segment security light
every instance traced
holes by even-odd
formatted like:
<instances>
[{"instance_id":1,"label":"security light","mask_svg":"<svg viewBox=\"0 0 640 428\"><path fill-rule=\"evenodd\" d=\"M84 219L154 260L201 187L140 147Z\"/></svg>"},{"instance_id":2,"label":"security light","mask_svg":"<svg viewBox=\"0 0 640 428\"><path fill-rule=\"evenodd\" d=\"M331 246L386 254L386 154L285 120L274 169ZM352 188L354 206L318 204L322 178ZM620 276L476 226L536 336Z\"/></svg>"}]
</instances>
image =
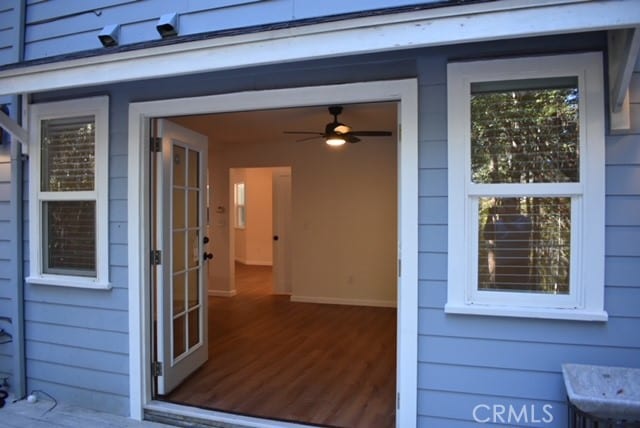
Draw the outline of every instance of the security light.
<instances>
[{"instance_id":1,"label":"security light","mask_svg":"<svg viewBox=\"0 0 640 428\"><path fill-rule=\"evenodd\" d=\"M108 25L104 27L98 35L100 41L104 47L108 47L117 46L119 42L118 40L120 33L120 27L119 23L114 25Z\"/></svg>"},{"instance_id":2,"label":"security light","mask_svg":"<svg viewBox=\"0 0 640 428\"><path fill-rule=\"evenodd\" d=\"M178 17L177 13L170 13L161 16L156 26L158 32L162 38L165 38L175 36L178 34Z\"/></svg>"}]
</instances>

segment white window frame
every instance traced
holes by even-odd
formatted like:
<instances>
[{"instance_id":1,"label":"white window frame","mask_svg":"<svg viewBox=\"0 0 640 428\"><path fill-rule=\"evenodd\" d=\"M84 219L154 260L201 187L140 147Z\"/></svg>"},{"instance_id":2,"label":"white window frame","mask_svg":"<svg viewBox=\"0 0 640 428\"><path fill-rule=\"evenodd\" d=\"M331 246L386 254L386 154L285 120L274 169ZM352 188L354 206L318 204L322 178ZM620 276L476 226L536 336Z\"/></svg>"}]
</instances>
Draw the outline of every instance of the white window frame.
<instances>
[{"instance_id":1,"label":"white window frame","mask_svg":"<svg viewBox=\"0 0 640 428\"><path fill-rule=\"evenodd\" d=\"M246 229L246 185L244 181L234 183L234 216L235 228L243 230Z\"/></svg>"},{"instance_id":2,"label":"white window frame","mask_svg":"<svg viewBox=\"0 0 640 428\"><path fill-rule=\"evenodd\" d=\"M586 53L450 63L447 68L448 98L448 298L445 308L446 313L601 321L608 320L604 308L604 212L605 208L604 99L602 54L597 52ZM471 84L475 82L504 81L547 78L552 79L558 77L577 77L579 93L580 182L576 183L494 184L473 183L471 177ZM493 197L528 196L553 197L570 196L572 200L571 235L570 293L567 295L501 291L478 290L478 199L484 196Z\"/></svg>"},{"instance_id":3,"label":"white window frame","mask_svg":"<svg viewBox=\"0 0 640 428\"><path fill-rule=\"evenodd\" d=\"M109 100L107 96L88 98L30 105L30 134L29 211L30 274L26 279L27 283L36 284L97 289L111 289L109 281L108 226L108 157L109 123L108 118ZM93 191L56 192L55 200L75 200L96 201L96 271L95 276L82 276L78 275L45 273L42 258L44 241L42 202L48 199L46 193L41 191L41 123L45 120L84 116L95 116L95 178Z\"/></svg>"}]
</instances>

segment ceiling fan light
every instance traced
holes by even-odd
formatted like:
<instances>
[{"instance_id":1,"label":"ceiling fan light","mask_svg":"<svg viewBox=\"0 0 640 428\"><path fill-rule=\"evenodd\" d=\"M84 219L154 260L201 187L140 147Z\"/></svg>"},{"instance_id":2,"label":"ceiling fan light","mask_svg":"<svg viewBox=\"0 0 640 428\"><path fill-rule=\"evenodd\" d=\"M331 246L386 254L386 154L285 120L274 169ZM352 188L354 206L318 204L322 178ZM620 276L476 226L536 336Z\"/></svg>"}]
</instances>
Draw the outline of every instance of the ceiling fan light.
<instances>
[{"instance_id":1,"label":"ceiling fan light","mask_svg":"<svg viewBox=\"0 0 640 428\"><path fill-rule=\"evenodd\" d=\"M326 139L326 144L327 144L334 147L344 145L346 142L346 140L340 136L334 135L335 136L331 136Z\"/></svg>"},{"instance_id":2,"label":"ceiling fan light","mask_svg":"<svg viewBox=\"0 0 640 428\"><path fill-rule=\"evenodd\" d=\"M351 128L348 126L341 123L338 123L333 129L334 132L341 134L345 134L351 131Z\"/></svg>"}]
</instances>

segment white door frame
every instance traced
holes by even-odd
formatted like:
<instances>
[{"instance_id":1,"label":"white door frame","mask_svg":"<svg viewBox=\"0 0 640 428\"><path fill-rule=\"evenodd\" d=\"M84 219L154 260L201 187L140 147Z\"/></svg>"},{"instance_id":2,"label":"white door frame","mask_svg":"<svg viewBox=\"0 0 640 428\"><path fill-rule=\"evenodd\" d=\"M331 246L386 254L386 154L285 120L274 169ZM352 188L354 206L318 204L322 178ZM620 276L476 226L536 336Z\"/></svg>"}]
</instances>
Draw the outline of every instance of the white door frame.
<instances>
[{"instance_id":1,"label":"white door frame","mask_svg":"<svg viewBox=\"0 0 640 428\"><path fill-rule=\"evenodd\" d=\"M128 178L129 324L129 347L130 417L142 420L144 408L152 403L150 379L151 307L145 284L149 284L150 263L149 232L144 220L148 210L148 198L139 196L149 193L148 163L149 151L149 118L188 115L324 105L389 101L398 101L400 125L398 131L398 257L402 260L397 293L397 389L399 406L396 410L396 425L405 428L415 427L417 422L418 258L418 88L416 79L404 79L323 86L244 92L210 96L131 103L129 107ZM257 418L254 426L270 426ZM226 415L229 422L233 421L233 415Z\"/></svg>"}]
</instances>

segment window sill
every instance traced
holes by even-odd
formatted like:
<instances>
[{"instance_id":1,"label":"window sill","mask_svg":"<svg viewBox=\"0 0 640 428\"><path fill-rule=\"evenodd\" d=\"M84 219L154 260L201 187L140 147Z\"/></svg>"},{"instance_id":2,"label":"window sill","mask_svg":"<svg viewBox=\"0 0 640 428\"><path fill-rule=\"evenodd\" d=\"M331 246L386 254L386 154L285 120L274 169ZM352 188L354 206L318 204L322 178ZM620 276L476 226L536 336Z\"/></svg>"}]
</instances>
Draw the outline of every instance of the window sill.
<instances>
[{"instance_id":1,"label":"window sill","mask_svg":"<svg viewBox=\"0 0 640 428\"><path fill-rule=\"evenodd\" d=\"M545 308L523 307L511 307L492 305L484 305L472 304L468 305L447 303L445 306L445 313L450 314L472 315L493 316L510 317L527 318L548 319L588 321L604 322L608 320L608 315L606 311L595 311L580 309L565 309Z\"/></svg>"},{"instance_id":2,"label":"window sill","mask_svg":"<svg viewBox=\"0 0 640 428\"><path fill-rule=\"evenodd\" d=\"M104 290L109 290L113 287L111 283L97 280L94 278L87 278L67 276L30 276L25 279L26 282L30 284L41 285L45 285L65 287Z\"/></svg>"}]
</instances>

